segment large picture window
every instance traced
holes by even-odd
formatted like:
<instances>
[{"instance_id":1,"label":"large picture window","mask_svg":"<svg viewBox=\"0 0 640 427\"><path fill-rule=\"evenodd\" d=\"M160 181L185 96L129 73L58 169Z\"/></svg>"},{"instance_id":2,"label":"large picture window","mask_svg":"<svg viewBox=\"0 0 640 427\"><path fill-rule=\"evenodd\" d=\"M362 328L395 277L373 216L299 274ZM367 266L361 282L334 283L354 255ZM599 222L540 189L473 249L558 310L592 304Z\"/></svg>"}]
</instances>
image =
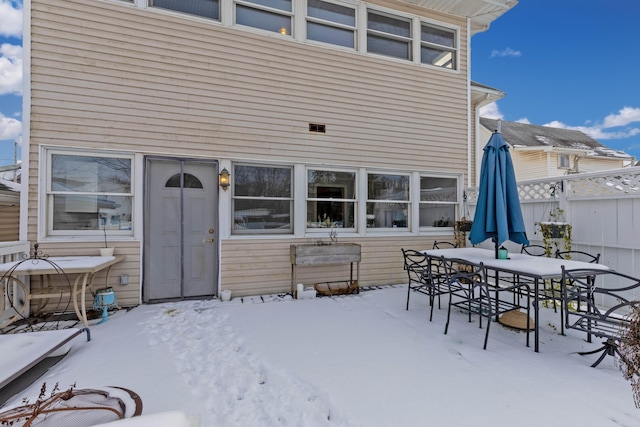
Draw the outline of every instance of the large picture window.
<instances>
[{"instance_id":1,"label":"large picture window","mask_svg":"<svg viewBox=\"0 0 640 427\"><path fill-rule=\"evenodd\" d=\"M263 166L234 164L233 206L234 225L233 230L234 234L285 233L292 233L293 193L292 167Z\"/></svg>"},{"instance_id":2,"label":"large picture window","mask_svg":"<svg viewBox=\"0 0 640 427\"><path fill-rule=\"evenodd\" d=\"M420 176L420 192L419 223L420 227L453 227L455 219L456 209L458 201L458 184L456 178L446 177L440 177Z\"/></svg>"},{"instance_id":3,"label":"large picture window","mask_svg":"<svg viewBox=\"0 0 640 427\"><path fill-rule=\"evenodd\" d=\"M368 191L366 209L366 219L368 228L407 228L409 223L410 201L410 179L409 175L400 175L369 173L367 185Z\"/></svg>"},{"instance_id":4,"label":"large picture window","mask_svg":"<svg viewBox=\"0 0 640 427\"><path fill-rule=\"evenodd\" d=\"M331 171L310 169L307 173L307 230L335 227L340 228L355 228L356 196L356 172Z\"/></svg>"},{"instance_id":5,"label":"large picture window","mask_svg":"<svg viewBox=\"0 0 640 427\"><path fill-rule=\"evenodd\" d=\"M133 204L132 181L132 157L109 156L93 154L73 154L58 152L49 152L47 201L48 209L48 235L100 235L105 232L115 235L132 235L132 208Z\"/></svg>"}]
</instances>

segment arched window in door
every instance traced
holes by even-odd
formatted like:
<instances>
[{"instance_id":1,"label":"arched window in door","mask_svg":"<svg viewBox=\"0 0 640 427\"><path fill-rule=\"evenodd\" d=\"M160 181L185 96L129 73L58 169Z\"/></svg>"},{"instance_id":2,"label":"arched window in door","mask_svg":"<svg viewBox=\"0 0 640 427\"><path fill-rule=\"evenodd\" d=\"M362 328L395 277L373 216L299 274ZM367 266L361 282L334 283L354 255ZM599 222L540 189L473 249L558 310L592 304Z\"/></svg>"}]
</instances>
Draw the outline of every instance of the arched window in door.
<instances>
[{"instance_id":1,"label":"arched window in door","mask_svg":"<svg viewBox=\"0 0 640 427\"><path fill-rule=\"evenodd\" d=\"M202 189L203 185L199 179L193 175L188 173L180 174L178 173L169 178L166 183L164 187L171 188L180 188L181 174L184 179L184 184L182 188L189 188Z\"/></svg>"}]
</instances>

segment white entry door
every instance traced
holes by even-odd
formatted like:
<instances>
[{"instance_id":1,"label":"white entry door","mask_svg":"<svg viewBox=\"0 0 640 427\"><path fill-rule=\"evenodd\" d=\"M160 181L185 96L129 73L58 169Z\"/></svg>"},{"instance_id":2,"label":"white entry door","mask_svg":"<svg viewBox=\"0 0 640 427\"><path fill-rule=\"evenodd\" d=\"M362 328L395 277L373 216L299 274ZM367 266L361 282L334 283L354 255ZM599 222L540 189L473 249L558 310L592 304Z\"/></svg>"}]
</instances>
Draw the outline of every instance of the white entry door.
<instances>
[{"instance_id":1,"label":"white entry door","mask_svg":"<svg viewBox=\"0 0 640 427\"><path fill-rule=\"evenodd\" d=\"M217 243L216 239L218 187L218 163L194 160L155 158L148 158L146 162L145 205L144 275L143 298L145 302L164 300L215 296L217 289L218 265Z\"/></svg>"}]
</instances>

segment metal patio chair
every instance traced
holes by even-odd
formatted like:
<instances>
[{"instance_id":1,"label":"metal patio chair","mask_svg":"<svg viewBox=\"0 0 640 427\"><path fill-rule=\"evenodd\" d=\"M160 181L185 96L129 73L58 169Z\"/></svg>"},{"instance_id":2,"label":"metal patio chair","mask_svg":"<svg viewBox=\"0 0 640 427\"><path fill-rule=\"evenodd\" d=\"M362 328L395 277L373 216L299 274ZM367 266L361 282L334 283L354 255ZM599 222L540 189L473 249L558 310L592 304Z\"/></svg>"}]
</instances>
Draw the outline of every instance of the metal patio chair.
<instances>
[{"instance_id":1,"label":"metal patio chair","mask_svg":"<svg viewBox=\"0 0 640 427\"><path fill-rule=\"evenodd\" d=\"M424 294L429 297L430 311L430 321L432 321L434 301L437 296L438 300L438 305L441 309L441 295L448 293L448 287L444 286L445 274L440 258L435 258L415 250L408 250L402 249L404 260L404 268L407 272L409 282L407 292L407 299L406 308L408 311L410 296L412 291Z\"/></svg>"},{"instance_id":2,"label":"metal patio chair","mask_svg":"<svg viewBox=\"0 0 640 427\"><path fill-rule=\"evenodd\" d=\"M468 321L472 322L473 317L477 314L479 322L479 328L482 328L482 321L484 317L487 321L483 349L487 348L488 339L492 318L498 319L501 314L522 309L526 311L526 345L529 346L529 334L533 327L530 323L530 298L531 292L528 284L516 284L504 287L490 286L488 282L486 269L482 263L477 264L462 260L441 258L446 272L446 283L449 287L449 302L446 325L444 333L447 334L450 322L452 307L468 314ZM506 297L502 296L514 292L519 292L524 298Z\"/></svg>"},{"instance_id":3,"label":"metal patio chair","mask_svg":"<svg viewBox=\"0 0 640 427\"><path fill-rule=\"evenodd\" d=\"M640 306L640 301L637 297L640 286L640 279L611 270L591 269L565 270L563 266L562 282L563 286L563 300L566 328L581 331L587 333L587 341L591 342L592 335L604 339L602 346L594 350L578 352L579 355L601 354L591 366L596 367L607 355L618 356L627 364L624 351L620 352L619 345L629 339L637 341L637 336L628 334L632 319L629 315Z\"/></svg>"},{"instance_id":4,"label":"metal patio chair","mask_svg":"<svg viewBox=\"0 0 640 427\"><path fill-rule=\"evenodd\" d=\"M408 310L410 297L412 291L428 294L428 284L424 283L424 278L426 275L428 268L428 258L426 254L415 250L402 248L401 250L403 255L404 263L403 269L407 272L408 280L407 298L406 305L406 310Z\"/></svg>"}]
</instances>

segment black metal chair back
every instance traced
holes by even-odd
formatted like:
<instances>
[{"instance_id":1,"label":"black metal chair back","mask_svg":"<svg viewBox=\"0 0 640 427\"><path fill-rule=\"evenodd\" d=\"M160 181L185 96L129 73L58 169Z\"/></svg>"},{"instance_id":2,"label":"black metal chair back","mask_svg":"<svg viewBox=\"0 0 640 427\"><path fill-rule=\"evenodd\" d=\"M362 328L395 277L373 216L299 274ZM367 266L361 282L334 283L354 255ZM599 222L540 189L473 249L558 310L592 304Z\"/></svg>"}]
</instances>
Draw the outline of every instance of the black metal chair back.
<instances>
[{"instance_id":1,"label":"black metal chair back","mask_svg":"<svg viewBox=\"0 0 640 427\"><path fill-rule=\"evenodd\" d=\"M592 263L599 263L600 258L600 254L593 255L587 252L575 250L567 251L563 251L557 250L555 256L561 259L582 261Z\"/></svg>"},{"instance_id":2,"label":"black metal chair back","mask_svg":"<svg viewBox=\"0 0 640 427\"><path fill-rule=\"evenodd\" d=\"M427 284L424 283L427 276L428 268L428 257L422 252L415 250L402 248L401 250L403 254L404 262L404 269L407 273L408 279L408 287L406 307L408 311L410 295L412 290L422 292Z\"/></svg>"},{"instance_id":3,"label":"black metal chair back","mask_svg":"<svg viewBox=\"0 0 640 427\"><path fill-rule=\"evenodd\" d=\"M456 248L459 246L455 243L454 243L446 241L434 241L433 245L433 249L445 249Z\"/></svg>"},{"instance_id":4,"label":"black metal chair back","mask_svg":"<svg viewBox=\"0 0 640 427\"><path fill-rule=\"evenodd\" d=\"M533 256L545 256L545 247L541 245L522 245L521 249L521 253L522 253Z\"/></svg>"}]
</instances>

